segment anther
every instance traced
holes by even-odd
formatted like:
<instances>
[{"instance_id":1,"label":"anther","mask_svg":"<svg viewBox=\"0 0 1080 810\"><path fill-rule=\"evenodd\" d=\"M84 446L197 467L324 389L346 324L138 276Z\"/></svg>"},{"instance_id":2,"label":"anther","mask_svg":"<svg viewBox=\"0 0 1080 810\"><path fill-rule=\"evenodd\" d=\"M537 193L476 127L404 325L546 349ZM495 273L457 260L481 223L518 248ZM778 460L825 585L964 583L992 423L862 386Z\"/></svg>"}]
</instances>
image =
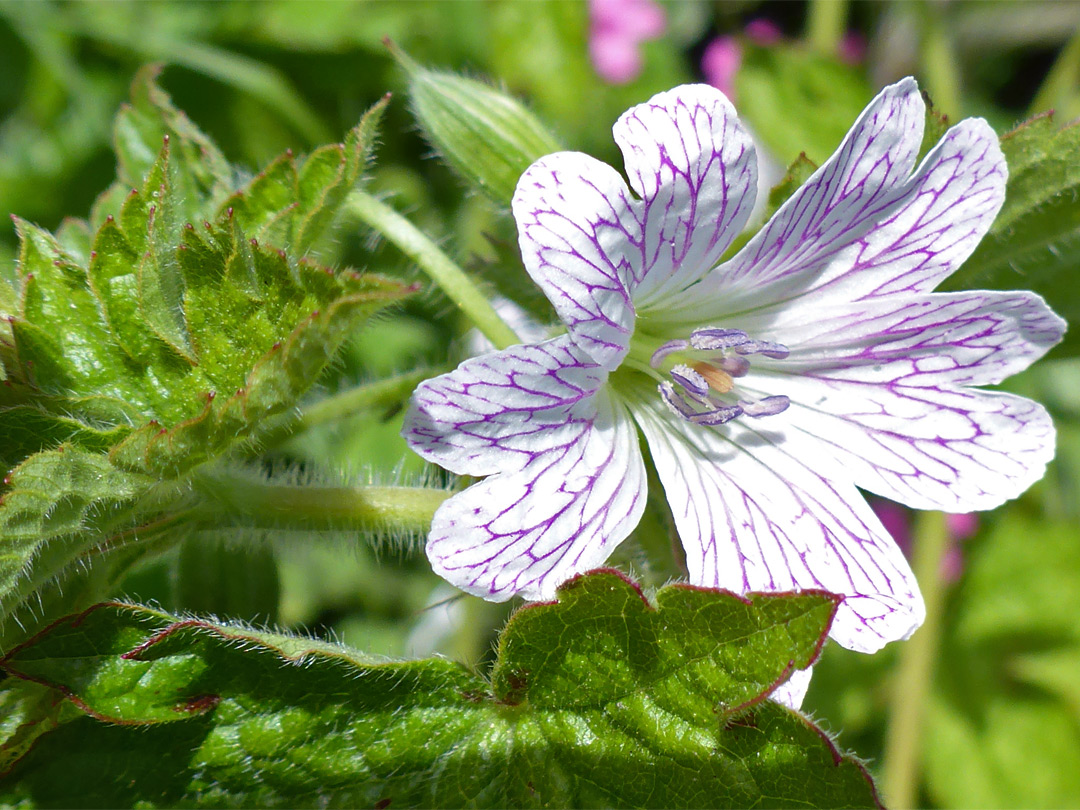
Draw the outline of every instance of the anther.
<instances>
[{"instance_id":1,"label":"anther","mask_svg":"<svg viewBox=\"0 0 1080 810\"><path fill-rule=\"evenodd\" d=\"M670 410L678 416L688 420L697 415L697 413L684 397L676 392L672 383L664 381L658 387L661 397Z\"/></svg>"},{"instance_id":2,"label":"anther","mask_svg":"<svg viewBox=\"0 0 1080 810\"><path fill-rule=\"evenodd\" d=\"M739 404L744 414L750 417L761 417L775 415L784 411L790 406L790 401L787 396L779 395L774 396L769 396L754 402L740 401Z\"/></svg>"},{"instance_id":3,"label":"anther","mask_svg":"<svg viewBox=\"0 0 1080 810\"><path fill-rule=\"evenodd\" d=\"M718 367L732 377L743 377L748 373L751 367L750 362L743 357L737 356L720 357L710 361L713 365Z\"/></svg>"},{"instance_id":4,"label":"anther","mask_svg":"<svg viewBox=\"0 0 1080 810\"><path fill-rule=\"evenodd\" d=\"M742 407L738 405L721 405L713 410L694 414L688 417L689 422L706 426L714 426L723 424L736 418L744 413Z\"/></svg>"},{"instance_id":5,"label":"anther","mask_svg":"<svg viewBox=\"0 0 1080 810\"><path fill-rule=\"evenodd\" d=\"M739 347L751 341L747 333L741 330L710 327L703 327L694 330L690 336L690 344L694 349L703 350L725 350Z\"/></svg>"},{"instance_id":6,"label":"anther","mask_svg":"<svg viewBox=\"0 0 1080 810\"><path fill-rule=\"evenodd\" d=\"M734 382L731 376L723 370L709 363L704 362L693 365L694 370L698 372L700 376L704 378L710 388L717 393L723 394L729 392L734 386Z\"/></svg>"},{"instance_id":7,"label":"anther","mask_svg":"<svg viewBox=\"0 0 1080 810\"><path fill-rule=\"evenodd\" d=\"M667 342L661 345L652 355L650 361L650 366L655 369L659 369L662 362L665 357L673 353L683 351L690 348L690 344L686 340L676 339Z\"/></svg>"},{"instance_id":8,"label":"anther","mask_svg":"<svg viewBox=\"0 0 1080 810\"><path fill-rule=\"evenodd\" d=\"M789 356L790 350L785 346L775 342L755 340L750 340L739 346L735 347L735 351L740 355L757 354L762 354L768 357L776 359L783 359Z\"/></svg>"},{"instance_id":9,"label":"anther","mask_svg":"<svg viewBox=\"0 0 1080 810\"><path fill-rule=\"evenodd\" d=\"M671 369L670 374L675 381L692 395L698 398L707 398L710 392L710 383L706 376L694 368L684 365L677 365Z\"/></svg>"}]
</instances>

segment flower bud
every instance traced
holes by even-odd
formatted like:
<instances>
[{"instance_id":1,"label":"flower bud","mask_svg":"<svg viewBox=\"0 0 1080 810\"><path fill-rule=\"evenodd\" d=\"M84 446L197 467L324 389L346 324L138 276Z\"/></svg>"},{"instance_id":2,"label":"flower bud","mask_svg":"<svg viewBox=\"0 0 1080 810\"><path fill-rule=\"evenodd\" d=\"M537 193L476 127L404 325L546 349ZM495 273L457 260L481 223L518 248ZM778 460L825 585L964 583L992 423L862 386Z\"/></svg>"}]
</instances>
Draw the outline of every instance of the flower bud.
<instances>
[{"instance_id":1,"label":"flower bud","mask_svg":"<svg viewBox=\"0 0 1080 810\"><path fill-rule=\"evenodd\" d=\"M403 53L391 46L399 62L409 73L409 92L413 111L427 139L454 170L499 205L509 206L519 177L529 165L542 156L560 150L561 146L539 120L518 101L508 94L484 83L448 72L432 70L419 66Z\"/></svg>"}]
</instances>

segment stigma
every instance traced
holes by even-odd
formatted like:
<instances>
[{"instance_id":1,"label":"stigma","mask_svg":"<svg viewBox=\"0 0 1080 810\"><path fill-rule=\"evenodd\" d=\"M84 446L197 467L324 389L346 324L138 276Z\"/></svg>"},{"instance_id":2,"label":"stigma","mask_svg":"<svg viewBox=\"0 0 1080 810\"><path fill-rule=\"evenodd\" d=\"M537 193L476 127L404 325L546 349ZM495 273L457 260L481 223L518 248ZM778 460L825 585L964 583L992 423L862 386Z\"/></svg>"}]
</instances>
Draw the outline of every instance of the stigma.
<instances>
[{"instance_id":1,"label":"stigma","mask_svg":"<svg viewBox=\"0 0 1080 810\"><path fill-rule=\"evenodd\" d=\"M786 346L774 342L755 340L741 330L705 327L693 330L688 339L668 341L653 353L650 365L659 371L675 355L688 360L674 365L667 371L671 379L661 382L658 389L662 399L673 413L691 423L712 426L720 425L742 416L757 418L781 413L789 407L791 401L785 396L770 396L754 400L739 397L737 380L747 374L752 366L748 356L757 355L777 359L786 358L790 352Z\"/></svg>"}]
</instances>

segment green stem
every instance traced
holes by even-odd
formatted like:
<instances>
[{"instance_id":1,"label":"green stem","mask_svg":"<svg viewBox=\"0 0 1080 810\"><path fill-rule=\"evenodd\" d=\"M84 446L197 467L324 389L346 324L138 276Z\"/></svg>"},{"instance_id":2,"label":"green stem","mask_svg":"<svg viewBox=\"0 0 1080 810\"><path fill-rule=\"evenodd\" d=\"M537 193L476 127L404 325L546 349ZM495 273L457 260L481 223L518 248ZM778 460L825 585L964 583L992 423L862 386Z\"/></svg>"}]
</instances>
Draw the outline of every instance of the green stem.
<instances>
[{"instance_id":1,"label":"green stem","mask_svg":"<svg viewBox=\"0 0 1080 810\"><path fill-rule=\"evenodd\" d=\"M937 512L920 512L917 518L913 535L913 569L921 588L926 607L926 618L922 627L901 647L898 673L891 696L882 781L883 794L887 805L895 810L907 810L916 806L918 787L920 783L920 743L928 698L940 644L942 611L947 586L941 574L943 558L949 547L950 538L945 515Z\"/></svg>"},{"instance_id":2,"label":"green stem","mask_svg":"<svg viewBox=\"0 0 1080 810\"><path fill-rule=\"evenodd\" d=\"M442 372L442 370L422 368L362 385L328 397L304 408L296 424L298 430L303 430L351 416L362 410L392 405L405 399L420 382Z\"/></svg>"},{"instance_id":3,"label":"green stem","mask_svg":"<svg viewBox=\"0 0 1080 810\"><path fill-rule=\"evenodd\" d=\"M422 368L355 387L327 397L302 409L299 416L275 425L258 438L259 451L276 446L290 437L320 425L346 418L370 409L391 407L405 400L420 382L442 372L441 369Z\"/></svg>"},{"instance_id":4,"label":"green stem","mask_svg":"<svg viewBox=\"0 0 1080 810\"><path fill-rule=\"evenodd\" d=\"M960 120L962 111L962 103L958 62L946 23L936 4L924 2L920 4L921 50L921 60L928 92L936 108L954 120Z\"/></svg>"},{"instance_id":5,"label":"green stem","mask_svg":"<svg viewBox=\"0 0 1080 810\"><path fill-rule=\"evenodd\" d=\"M1080 30L1078 30L1066 44L1049 72L1031 104L1028 114L1033 115L1058 107L1070 93L1075 93L1080 85Z\"/></svg>"},{"instance_id":6,"label":"green stem","mask_svg":"<svg viewBox=\"0 0 1080 810\"><path fill-rule=\"evenodd\" d=\"M451 300L499 350L520 342L520 339L500 317L486 297L463 270L441 251L436 244L405 218L384 203L363 192L354 192L349 199L348 209L363 222L387 238L412 260L444 291Z\"/></svg>"},{"instance_id":7,"label":"green stem","mask_svg":"<svg viewBox=\"0 0 1080 810\"><path fill-rule=\"evenodd\" d=\"M338 530L360 532L406 532L427 533L436 509L454 493L441 489L400 486L328 486L280 484L217 470L200 472L193 480L204 501L199 510L202 520L237 519L240 525L267 529L290 530Z\"/></svg>"},{"instance_id":8,"label":"green stem","mask_svg":"<svg viewBox=\"0 0 1080 810\"><path fill-rule=\"evenodd\" d=\"M848 7L847 0L813 0L809 5L806 36L812 48L823 55L834 56L838 53L847 25Z\"/></svg>"}]
</instances>

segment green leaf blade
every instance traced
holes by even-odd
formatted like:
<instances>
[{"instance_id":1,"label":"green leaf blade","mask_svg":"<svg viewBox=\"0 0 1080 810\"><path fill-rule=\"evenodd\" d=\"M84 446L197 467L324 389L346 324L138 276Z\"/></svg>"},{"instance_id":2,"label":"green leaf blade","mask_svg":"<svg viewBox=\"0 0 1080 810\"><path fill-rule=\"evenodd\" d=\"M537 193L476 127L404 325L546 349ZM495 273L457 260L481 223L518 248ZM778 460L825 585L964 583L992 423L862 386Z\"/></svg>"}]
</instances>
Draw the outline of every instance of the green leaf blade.
<instances>
[{"instance_id":1,"label":"green leaf blade","mask_svg":"<svg viewBox=\"0 0 1080 810\"><path fill-rule=\"evenodd\" d=\"M89 795L104 804L223 806L366 806L388 801L394 806L874 806L877 801L866 773L805 718L764 698L791 666L814 660L835 609L835 598L821 594L738 597L721 592L673 587L662 589L653 607L630 582L610 571L574 579L556 603L520 610L504 632L493 683L442 658L403 663L372 661L335 645L172 616L136 606L109 603L59 622L3 659L8 673L65 690L90 715L122 726L87 719L60 727L20 760L10 782L32 802L62 803ZM164 768L144 768L130 740L146 739L149 730ZM56 756L80 765L62 788L50 781ZM101 779L100 756L108 756L124 782ZM738 716L715 711L749 696L751 701ZM696 661L676 665L687 650L695 651Z\"/></svg>"},{"instance_id":2,"label":"green leaf blade","mask_svg":"<svg viewBox=\"0 0 1080 810\"><path fill-rule=\"evenodd\" d=\"M1004 204L987 235L960 269L941 286L946 290L983 288L996 289L1026 289L1041 294L1056 312L1071 323L1080 318L1080 299L1070 281L1072 272L1080 261L1080 164L1080 127L1074 124L1059 128L1048 113L1024 123L1001 138L1001 147L1009 167L1009 177ZM1080 349L1080 331L1068 330L1062 344L1054 350L1055 356L1072 356Z\"/></svg>"}]
</instances>

